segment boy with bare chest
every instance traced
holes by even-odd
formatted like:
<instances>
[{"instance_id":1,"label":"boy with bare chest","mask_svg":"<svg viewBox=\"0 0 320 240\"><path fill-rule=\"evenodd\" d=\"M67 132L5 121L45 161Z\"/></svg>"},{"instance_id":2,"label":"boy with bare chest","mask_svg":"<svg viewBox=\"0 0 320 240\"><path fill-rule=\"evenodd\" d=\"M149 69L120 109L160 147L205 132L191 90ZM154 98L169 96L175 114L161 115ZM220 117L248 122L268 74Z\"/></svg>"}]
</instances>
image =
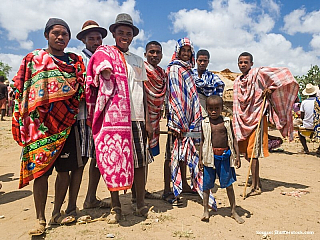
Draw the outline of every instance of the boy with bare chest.
<instances>
[{"instance_id":1,"label":"boy with bare chest","mask_svg":"<svg viewBox=\"0 0 320 240\"><path fill-rule=\"evenodd\" d=\"M200 157L199 164L200 168L203 172L203 199L204 213L201 219L203 221L209 221L209 209L208 204L210 191L214 186L216 175L218 175L221 188L226 188L231 210L231 217L241 224L245 221L235 212L235 196L232 183L236 181L236 176L234 168L235 165L238 169L241 165L237 141L235 140L230 119L221 115L223 107L223 102L222 98L216 95L208 97L206 102L208 115L202 122L202 138L200 146Z\"/></svg>"}]
</instances>

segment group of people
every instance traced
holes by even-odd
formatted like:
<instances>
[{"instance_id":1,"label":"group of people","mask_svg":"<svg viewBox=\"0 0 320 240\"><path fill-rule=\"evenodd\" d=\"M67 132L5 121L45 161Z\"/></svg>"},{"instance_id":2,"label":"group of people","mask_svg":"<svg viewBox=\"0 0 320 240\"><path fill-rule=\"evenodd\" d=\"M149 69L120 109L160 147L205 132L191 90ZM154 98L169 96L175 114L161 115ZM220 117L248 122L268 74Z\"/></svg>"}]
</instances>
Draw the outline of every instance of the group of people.
<instances>
[{"instance_id":1,"label":"group of people","mask_svg":"<svg viewBox=\"0 0 320 240\"><path fill-rule=\"evenodd\" d=\"M128 50L133 39L140 31L134 24L130 15L122 12L108 28L115 41L115 46L101 45L109 31L91 20L85 22L76 37L86 45L80 56L64 51L71 37L70 27L62 19L50 18L45 26L44 35L48 42L48 48L32 51L24 58L17 74L13 79L16 90L12 130L14 139L23 147L19 188L25 187L34 178L33 190L37 221L37 226L28 233L39 236L44 233L46 225L45 210L48 188L48 178L55 168L57 172L54 205L50 225L73 223L76 217L76 202L85 164L90 160L88 191L82 208L111 207L107 222L111 224L118 223L122 214L119 191L131 189L134 215L148 218L152 213L144 201L148 193L145 188L147 177L148 166L159 153L160 120L163 104L166 109L168 132L164 170L164 189L162 199L173 205L180 205L182 201L179 196L184 193L199 194L203 199L204 212L201 221L209 221L209 207L217 209L215 200L211 192L217 174L221 188L226 188L231 208L231 216L239 223L245 222L235 211L235 196L232 183L236 181L235 167L241 167L240 153L244 154L247 160L252 162L252 189L247 196L261 193L261 184L259 176L259 156L268 156L267 115L284 136L291 136L293 130L291 113L298 89L298 85L287 68L253 68L253 56L245 51L238 57L238 65L242 75L237 78L234 84L233 120L222 116L224 83L219 77L208 70L210 56L208 50L198 50L196 57L190 38L178 39L171 61L165 71L158 65L162 58L162 45L156 41L149 42L145 49L146 61ZM96 191L101 176L111 194L111 203L97 200ZM69 188L68 208L62 213L61 208ZM186 171L188 165L192 183L187 182ZM288 98L282 99L284 93Z\"/></svg>"}]
</instances>

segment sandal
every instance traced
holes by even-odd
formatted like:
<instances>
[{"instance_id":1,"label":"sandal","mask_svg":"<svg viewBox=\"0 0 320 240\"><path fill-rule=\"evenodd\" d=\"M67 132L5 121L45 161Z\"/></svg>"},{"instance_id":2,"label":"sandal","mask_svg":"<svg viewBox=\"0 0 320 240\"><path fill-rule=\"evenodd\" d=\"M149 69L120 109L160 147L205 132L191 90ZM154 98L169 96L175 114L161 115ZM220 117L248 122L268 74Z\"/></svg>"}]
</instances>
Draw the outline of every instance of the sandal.
<instances>
[{"instance_id":1,"label":"sandal","mask_svg":"<svg viewBox=\"0 0 320 240\"><path fill-rule=\"evenodd\" d=\"M145 191L145 199L161 199L162 198L161 195L153 193L151 193L147 191Z\"/></svg>"},{"instance_id":2,"label":"sandal","mask_svg":"<svg viewBox=\"0 0 320 240\"><path fill-rule=\"evenodd\" d=\"M172 192L167 192L162 195L162 200L163 200L170 204L174 206L179 206L183 205L183 201L179 198L181 197L174 197L174 193ZM173 197L170 197L171 196Z\"/></svg>"},{"instance_id":3,"label":"sandal","mask_svg":"<svg viewBox=\"0 0 320 240\"><path fill-rule=\"evenodd\" d=\"M97 202L92 203L88 202L84 202L83 207L83 209L100 208L109 208L111 207L111 203L100 200L95 201Z\"/></svg>"},{"instance_id":4,"label":"sandal","mask_svg":"<svg viewBox=\"0 0 320 240\"><path fill-rule=\"evenodd\" d=\"M119 221L121 218L121 207L113 207L111 210L109 215L108 215L106 220L108 224L115 224L119 223Z\"/></svg>"},{"instance_id":5,"label":"sandal","mask_svg":"<svg viewBox=\"0 0 320 240\"><path fill-rule=\"evenodd\" d=\"M76 220L74 216L70 215L68 216L60 214L62 213L58 213L53 216L52 217L49 223L49 225L64 225L75 222L75 220Z\"/></svg>"},{"instance_id":6,"label":"sandal","mask_svg":"<svg viewBox=\"0 0 320 240\"><path fill-rule=\"evenodd\" d=\"M37 220L37 222L35 228L30 230L28 233L30 234L28 235L35 236L39 236L45 233L46 222L43 220Z\"/></svg>"},{"instance_id":7,"label":"sandal","mask_svg":"<svg viewBox=\"0 0 320 240\"><path fill-rule=\"evenodd\" d=\"M144 217L148 219L153 219L155 215L154 211L152 211L154 207L155 206L153 206L148 209L148 207L146 206L144 206L139 209L135 209L137 210L133 213L135 216ZM147 212L143 213L142 212L147 209L149 210Z\"/></svg>"}]
</instances>

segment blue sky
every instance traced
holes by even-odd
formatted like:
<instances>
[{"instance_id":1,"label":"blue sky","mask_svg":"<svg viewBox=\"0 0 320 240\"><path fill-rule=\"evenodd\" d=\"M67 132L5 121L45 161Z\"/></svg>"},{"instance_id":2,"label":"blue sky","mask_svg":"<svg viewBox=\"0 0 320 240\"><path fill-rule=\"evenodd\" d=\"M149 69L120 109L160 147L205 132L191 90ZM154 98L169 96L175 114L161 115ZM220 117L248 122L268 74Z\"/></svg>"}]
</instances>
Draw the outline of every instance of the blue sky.
<instances>
[{"instance_id":1,"label":"blue sky","mask_svg":"<svg viewBox=\"0 0 320 240\"><path fill-rule=\"evenodd\" d=\"M143 57L145 43L151 40L158 40L163 46L164 56L160 66L165 67L169 62L174 49L175 41L182 37L188 37L193 41L195 49L205 48L209 50L211 54L209 69L218 71L228 68L233 71L238 71L236 60L238 55L244 51L250 51L254 56L254 66L288 67L294 75L305 75L312 65L320 65L320 0L241 0L164 0L160 1L142 0L128 0L124 1L108 0L104 1L92 0L57 0L53 1L45 0L1 0L2 9L9 9L0 13L0 60L12 66L11 79L17 71L23 57L29 52L37 48L45 48L47 43L43 35L43 29L49 17L58 17L63 19L71 26L72 38L66 50L76 52L80 52L84 45L74 37L87 19L94 19L102 26L108 28L114 21L118 13L125 12L129 13L140 30L140 34L135 39L130 50ZM114 44L114 40L109 32L103 44Z\"/></svg>"}]
</instances>

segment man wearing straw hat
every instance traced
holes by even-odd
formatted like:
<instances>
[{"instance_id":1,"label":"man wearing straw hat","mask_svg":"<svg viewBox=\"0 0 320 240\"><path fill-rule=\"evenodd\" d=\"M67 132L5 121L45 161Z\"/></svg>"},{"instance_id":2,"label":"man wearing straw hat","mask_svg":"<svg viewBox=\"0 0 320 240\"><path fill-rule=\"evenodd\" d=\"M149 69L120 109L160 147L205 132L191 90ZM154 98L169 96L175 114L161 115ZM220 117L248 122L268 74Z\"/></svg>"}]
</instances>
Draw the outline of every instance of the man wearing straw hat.
<instances>
[{"instance_id":1,"label":"man wearing straw hat","mask_svg":"<svg viewBox=\"0 0 320 240\"><path fill-rule=\"evenodd\" d=\"M86 121L87 117L87 110L86 103L85 99L80 102L79 111L77 118L78 125L79 129L79 133L81 144L81 155L86 163L90 157L91 161L89 169L89 180L87 194L83 206L84 209L93 208L97 207L104 208L110 207L110 204L106 202L97 199L96 194L97 187L100 179L100 172L97 167L96 160L95 148L91 128L87 125ZM82 29L77 35L76 38L84 43L85 47L81 53L84 63L87 69L89 60L98 47L102 45L102 41L107 35L107 30L104 28L99 26L96 22L92 20L88 20L83 24Z\"/></svg>"},{"instance_id":2,"label":"man wearing straw hat","mask_svg":"<svg viewBox=\"0 0 320 240\"><path fill-rule=\"evenodd\" d=\"M302 101L300 109L301 114L301 118L303 121L302 127L313 130L314 107L314 104L318 90L318 87L308 83L302 93L304 95L309 97L306 100ZM303 147L303 149L298 153L302 153L309 154L309 149L308 149L305 136L302 135L300 131L298 131L299 139Z\"/></svg>"},{"instance_id":3,"label":"man wearing straw hat","mask_svg":"<svg viewBox=\"0 0 320 240\"><path fill-rule=\"evenodd\" d=\"M261 186L259 174L259 157L266 157L269 155L268 150L268 137L267 130L268 130L266 113L268 112L269 116L269 121L275 125L282 135L284 137L288 136L293 141L293 132L292 107L298 92L298 84L290 72L287 68L273 68L269 67L251 68L253 65L253 56L247 52L242 52L238 58L238 67L243 74L236 79L234 84L233 109L233 127L240 151L250 163L246 180L243 197L261 194ZM246 195L246 188L251 167L252 177L252 190Z\"/></svg>"}]
</instances>

